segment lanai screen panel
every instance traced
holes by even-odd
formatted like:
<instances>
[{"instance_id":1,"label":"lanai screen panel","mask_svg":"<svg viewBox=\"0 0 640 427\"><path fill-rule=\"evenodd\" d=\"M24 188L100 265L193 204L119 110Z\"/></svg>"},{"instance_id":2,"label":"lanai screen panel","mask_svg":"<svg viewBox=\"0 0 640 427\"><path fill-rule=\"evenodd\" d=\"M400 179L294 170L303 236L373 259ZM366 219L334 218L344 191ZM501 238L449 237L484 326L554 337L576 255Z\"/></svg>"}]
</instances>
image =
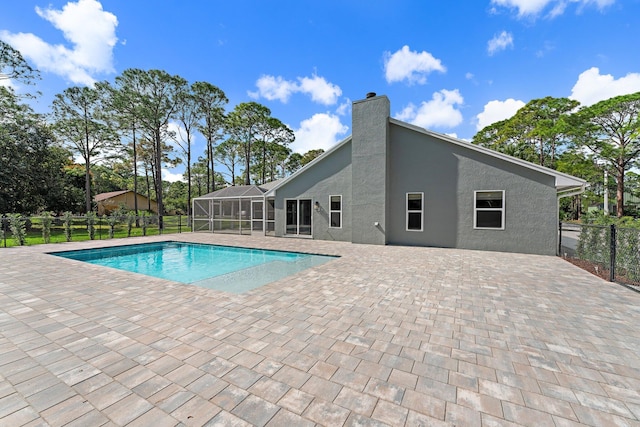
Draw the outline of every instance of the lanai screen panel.
<instances>
[{"instance_id":1,"label":"lanai screen panel","mask_svg":"<svg viewBox=\"0 0 640 427\"><path fill-rule=\"evenodd\" d=\"M212 216L213 232L232 234L251 234L251 199L247 198L230 198L228 199L214 199L213 202Z\"/></svg>"},{"instance_id":2,"label":"lanai screen panel","mask_svg":"<svg viewBox=\"0 0 640 427\"><path fill-rule=\"evenodd\" d=\"M213 200L209 199L193 199L193 231L212 231L212 217L213 219L212 204Z\"/></svg>"}]
</instances>

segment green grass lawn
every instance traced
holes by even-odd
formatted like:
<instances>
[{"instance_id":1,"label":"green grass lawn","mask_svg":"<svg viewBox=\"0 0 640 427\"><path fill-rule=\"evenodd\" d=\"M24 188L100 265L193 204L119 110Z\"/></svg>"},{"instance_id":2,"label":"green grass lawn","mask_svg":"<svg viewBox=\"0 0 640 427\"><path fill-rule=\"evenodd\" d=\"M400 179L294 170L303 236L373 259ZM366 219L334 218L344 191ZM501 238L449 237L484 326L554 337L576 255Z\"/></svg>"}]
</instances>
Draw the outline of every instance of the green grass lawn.
<instances>
[{"instance_id":1,"label":"green grass lawn","mask_svg":"<svg viewBox=\"0 0 640 427\"><path fill-rule=\"evenodd\" d=\"M168 234L191 231L190 224L187 223L187 217L165 216L163 234ZM35 245L44 243L41 220L38 218L32 218L30 227L27 233L25 245ZM81 241L90 240L85 219L78 218L73 221L71 229L71 241ZM59 222L55 223L51 226L50 239L50 243L57 243L66 242L64 227ZM102 240L109 239L109 226L105 220L99 220L95 226L95 240ZM117 224L114 228L113 238L124 238L129 237L127 224ZM17 246L18 244L12 237L11 233L7 231L5 239L0 240L0 248L7 247ZM157 224L151 224L147 227L146 236L158 235L159 232ZM131 230L130 237L141 236L145 235L141 226L137 227L134 225Z\"/></svg>"}]
</instances>

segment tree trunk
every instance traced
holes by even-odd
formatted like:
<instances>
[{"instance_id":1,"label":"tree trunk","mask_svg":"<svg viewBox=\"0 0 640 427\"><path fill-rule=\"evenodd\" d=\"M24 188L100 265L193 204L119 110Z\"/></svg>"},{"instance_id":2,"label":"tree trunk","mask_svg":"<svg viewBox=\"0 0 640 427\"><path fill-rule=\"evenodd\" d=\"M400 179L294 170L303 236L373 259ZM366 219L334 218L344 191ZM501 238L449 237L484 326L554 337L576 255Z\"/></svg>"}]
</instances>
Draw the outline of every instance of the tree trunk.
<instances>
[{"instance_id":1,"label":"tree trunk","mask_svg":"<svg viewBox=\"0 0 640 427\"><path fill-rule=\"evenodd\" d=\"M191 170L191 159L190 140L189 142L189 148L187 151L187 161L188 189L187 212L187 216L190 217L191 213L191 203L192 193Z\"/></svg>"},{"instance_id":2,"label":"tree trunk","mask_svg":"<svg viewBox=\"0 0 640 427\"><path fill-rule=\"evenodd\" d=\"M214 160L214 155L213 142L210 138L207 143L208 144L209 158L209 163L207 169L209 175L209 171L210 169L211 188L211 192L215 191L216 189L215 181ZM209 180L209 176L208 174L208 178Z\"/></svg>"},{"instance_id":3,"label":"tree trunk","mask_svg":"<svg viewBox=\"0 0 640 427\"><path fill-rule=\"evenodd\" d=\"M139 220L138 215L139 217L138 201L137 197L138 193L138 186L137 179L138 175L137 170L137 158L136 135L136 131L135 124L132 125L133 138L132 142L133 148L133 155L134 177L134 208L136 217L135 224L136 228L139 227Z\"/></svg>"},{"instance_id":4,"label":"tree trunk","mask_svg":"<svg viewBox=\"0 0 640 427\"><path fill-rule=\"evenodd\" d=\"M207 140L207 151L206 168L207 184L206 182L207 193L211 192L211 181L210 166L212 154L211 145L209 140Z\"/></svg>"},{"instance_id":5,"label":"tree trunk","mask_svg":"<svg viewBox=\"0 0 640 427\"><path fill-rule=\"evenodd\" d=\"M616 202L617 212L617 218L624 216L624 177L625 173L624 171L624 167L617 167L617 190L616 194L617 198Z\"/></svg>"},{"instance_id":6,"label":"tree trunk","mask_svg":"<svg viewBox=\"0 0 640 427\"><path fill-rule=\"evenodd\" d=\"M151 211L151 196L150 189L151 189L150 185L148 169L145 165L145 175L147 191L147 195L148 205L147 210L150 211Z\"/></svg>"},{"instance_id":7,"label":"tree trunk","mask_svg":"<svg viewBox=\"0 0 640 427\"><path fill-rule=\"evenodd\" d=\"M247 147L245 155L245 185L250 185L250 168L251 146L251 142L250 139L247 143Z\"/></svg>"},{"instance_id":8,"label":"tree trunk","mask_svg":"<svg viewBox=\"0 0 640 427\"><path fill-rule=\"evenodd\" d=\"M265 183L266 170L265 172L266 166L266 142L263 141L262 152L262 166L261 185Z\"/></svg>"},{"instance_id":9,"label":"tree trunk","mask_svg":"<svg viewBox=\"0 0 640 427\"><path fill-rule=\"evenodd\" d=\"M156 183L157 181L156 190L156 195L158 210L158 225L160 233L162 232L163 228L163 214L164 212L162 196L163 196L162 192L163 190L161 173L162 157L162 144L161 135L158 129L155 134L156 158L155 166L156 174Z\"/></svg>"},{"instance_id":10,"label":"tree trunk","mask_svg":"<svg viewBox=\"0 0 640 427\"><path fill-rule=\"evenodd\" d=\"M90 160L87 154L87 158L85 161L85 184L86 200L85 198L86 206L86 213L91 212L91 201L92 203L91 194L91 190L90 167Z\"/></svg>"}]
</instances>

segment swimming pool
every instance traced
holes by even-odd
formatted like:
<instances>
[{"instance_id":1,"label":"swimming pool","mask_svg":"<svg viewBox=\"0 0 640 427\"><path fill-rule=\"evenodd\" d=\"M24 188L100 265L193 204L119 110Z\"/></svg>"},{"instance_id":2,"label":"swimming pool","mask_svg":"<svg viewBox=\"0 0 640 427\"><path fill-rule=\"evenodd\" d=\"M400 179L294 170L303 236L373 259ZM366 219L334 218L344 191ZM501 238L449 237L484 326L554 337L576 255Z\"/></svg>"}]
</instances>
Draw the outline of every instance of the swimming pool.
<instances>
[{"instance_id":1,"label":"swimming pool","mask_svg":"<svg viewBox=\"0 0 640 427\"><path fill-rule=\"evenodd\" d=\"M62 257L174 281L227 292L240 293L256 288L336 258L331 256L269 250L232 247L215 245L169 241L156 243L129 245L107 248L54 252L49 254Z\"/></svg>"}]
</instances>

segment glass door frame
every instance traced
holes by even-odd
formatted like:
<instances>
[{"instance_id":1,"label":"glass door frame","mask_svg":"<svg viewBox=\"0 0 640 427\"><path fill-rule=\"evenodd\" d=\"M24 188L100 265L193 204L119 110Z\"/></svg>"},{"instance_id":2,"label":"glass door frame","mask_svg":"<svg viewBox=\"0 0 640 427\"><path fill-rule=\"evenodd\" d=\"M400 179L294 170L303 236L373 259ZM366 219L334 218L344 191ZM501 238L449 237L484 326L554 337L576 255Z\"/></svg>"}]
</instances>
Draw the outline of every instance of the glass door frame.
<instances>
[{"instance_id":1,"label":"glass door frame","mask_svg":"<svg viewBox=\"0 0 640 427\"><path fill-rule=\"evenodd\" d=\"M312 199L308 198L302 198L298 199L285 199L285 225L284 236L291 236L307 238L313 238L313 206ZM289 203L295 203L295 224L289 222L290 217L289 212ZM308 224L302 224L303 220L303 216L306 210L308 210L309 219ZM306 228L307 226L309 230L309 233L301 233L301 228ZM290 226L295 226L295 233L289 232ZM303 206L304 204L308 206Z\"/></svg>"}]
</instances>

